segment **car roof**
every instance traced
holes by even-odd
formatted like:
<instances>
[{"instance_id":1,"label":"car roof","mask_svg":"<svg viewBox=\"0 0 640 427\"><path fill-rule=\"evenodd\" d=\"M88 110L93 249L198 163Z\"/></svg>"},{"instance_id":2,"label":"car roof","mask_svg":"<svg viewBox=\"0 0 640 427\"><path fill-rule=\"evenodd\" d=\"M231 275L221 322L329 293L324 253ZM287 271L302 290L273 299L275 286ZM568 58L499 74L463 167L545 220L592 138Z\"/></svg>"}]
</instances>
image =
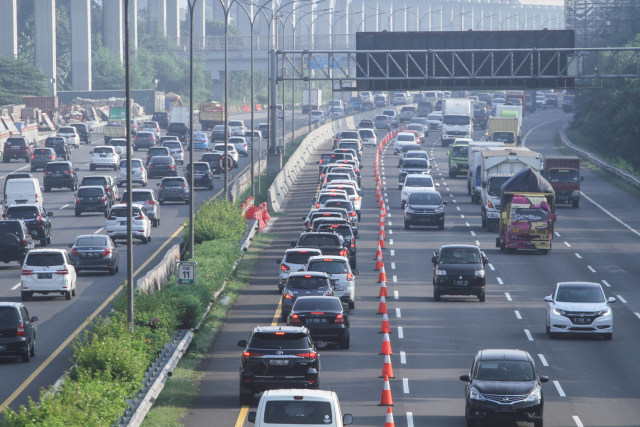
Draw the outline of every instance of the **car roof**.
<instances>
[{"instance_id":1,"label":"car roof","mask_svg":"<svg viewBox=\"0 0 640 427\"><path fill-rule=\"evenodd\" d=\"M281 325L279 326L257 326L253 329L253 333L274 333L278 332L293 333L303 333L308 334L308 329L303 326L285 326Z\"/></svg>"},{"instance_id":2,"label":"car roof","mask_svg":"<svg viewBox=\"0 0 640 427\"><path fill-rule=\"evenodd\" d=\"M82 186L78 187L78 190L83 189L99 189L104 190L104 187L99 185L85 185L87 186Z\"/></svg>"},{"instance_id":3,"label":"car roof","mask_svg":"<svg viewBox=\"0 0 640 427\"><path fill-rule=\"evenodd\" d=\"M309 258L308 262L314 261L318 261L331 258L330 259L333 261L342 261L348 263L346 264L350 263L348 258L344 256L330 255L319 255L317 256L313 256ZM336 234L334 233L322 233L325 234Z\"/></svg>"},{"instance_id":4,"label":"car roof","mask_svg":"<svg viewBox=\"0 0 640 427\"><path fill-rule=\"evenodd\" d=\"M28 255L34 253L62 253L66 254L67 253L65 249L51 248L34 248L36 249L31 249L28 253Z\"/></svg>"},{"instance_id":5,"label":"car roof","mask_svg":"<svg viewBox=\"0 0 640 427\"><path fill-rule=\"evenodd\" d=\"M125 203L118 203L111 206L111 209L116 208L126 208L128 205ZM142 208L144 207L142 204L134 203L133 202L132 207Z\"/></svg>"},{"instance_id":6,"label":"car roof","mask_svg":"<svg viewBox=\"0 0 640 427\"><path fill-rule=\"evenodd\" d=\"M307 251L314 251L321 252L321 250L315 247L298 247L294 248L290 248L285 251L285 255L289 254L290 253L300 252Z\"/></svg>"},{"instance_id":7,"label":"car roof","mask_svg":"<svg viewBox=\"0 0 640 427\"><path fill-rule=\"evenodd\" d=\"M439 248L441 249L446 248L469 248L476 249L480 250L480 249L477 245L467 244L446 244L448 245L443 245Z\"/></svg>"},{"instance_id":8,"label":"car roof","mask_svg":"<svg viewBox=\"0 0 640 427\"><path fill-rule=\"evenodd\" d=\"M327 390L311 389L272 389L263 392L261 399L272 397L276 397L281 398L289 397L292 399L297 396L309 397L315 399L333 399L335 395L336 395L334 391Z\"/></svg>"},{"instance_id":9,"label":"car roof","mask_svg":"<svg viewBox=\"0 0 640 427\"><path fill-rule=\"evenodd\" d=\"M485 349L479 351L477 355L477 360L508 360L525 361L529 361L534 362L528 352L522 350L516 349Z\"/></svg>"},{"instance_id":10,"label":"car roof","mask_svg":"<svg viewBox=\"0 0 640 427\"><path fill-rule=\"evenodd\" d=\"M557 287L568 286L576 286L578 285L591 288L597 288L602 289L601 285L599 283L582 281L573 281L571 282L559 282L557 283Z\"/></svg>"},{"instance_id":11,"label":"car roof","mask_svg":"<svg viewBox=\"0 0 640 427\"><path fill-rule=\"evenodd\" d=\"M328 278L329 277L327 273L323 272L311 271L300 271L296 272L293 272L288 275L289 279L291 277L300 277L309 276L320 277L324 277Z\"/></svg>"}]
</instances>

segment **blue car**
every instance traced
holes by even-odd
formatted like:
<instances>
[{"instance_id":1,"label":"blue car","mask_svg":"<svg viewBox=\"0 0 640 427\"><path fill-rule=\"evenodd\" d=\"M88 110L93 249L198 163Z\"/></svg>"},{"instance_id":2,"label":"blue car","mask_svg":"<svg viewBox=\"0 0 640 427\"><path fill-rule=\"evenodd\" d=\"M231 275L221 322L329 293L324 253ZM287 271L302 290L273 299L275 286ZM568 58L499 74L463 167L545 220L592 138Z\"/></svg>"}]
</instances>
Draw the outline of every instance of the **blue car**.
<instances>
[{"instance_id":1,"label":"blue car","mask_svg":"<svg viewBox=\"0 0 640 427\"><path fill-rule=\"evenodd\" d=\"M194 149L201 149L205 150L209 148L209 139L205 132L195 132L193 137L194 139Z\"/></svg>"}]
</instances>

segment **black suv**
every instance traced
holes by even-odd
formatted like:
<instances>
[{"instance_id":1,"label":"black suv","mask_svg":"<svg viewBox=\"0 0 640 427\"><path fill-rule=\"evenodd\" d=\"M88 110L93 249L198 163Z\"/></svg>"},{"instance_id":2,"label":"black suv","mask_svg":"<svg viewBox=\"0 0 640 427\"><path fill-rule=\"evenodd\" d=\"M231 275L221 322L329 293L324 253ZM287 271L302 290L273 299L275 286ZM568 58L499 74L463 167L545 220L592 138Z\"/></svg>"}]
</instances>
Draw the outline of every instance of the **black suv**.
<instances>
[{"instance_id":1,"label":"black suv","mask_svg":"<svg viewBox=\"0 0 640 427\"><path fill-rule=\"evenodd\" d=\"M297 242L291 242L291 247L316 247L320 249L324 255L348 256L349 252L347 248L344 247L344 240L341 235L331 232L302 232Z\"/></svg>"},{"instance_id":2,"label":"black suv","mask_svg":"<svg viewBox=\"0 0 640 427\"><path fill-rule=\"evenodd\" d=\"M55 161L57 156L55 152L52 148L35 148L33 151L30 170L33 172L40 168L44 169L47 163Z\"/></svg>"},{"instance_id":3,"label":"black suv","mask_svg":"<svg viewBox=\"0 0 640 427\"><path fill-rule=\"evenodd\" d=\"M48 148L52 148L56 153L56 157L60 157L64 160L70 160L70 149L67 143L66 138L62 137L48 137L45 141L44 146Z\"/></svg>"},{"instance_id":4,"label":"black suv","mask_svg":"<svg viewBox=\"0 0 640 427\"><path fill-rule=\"evenodd\" d=\"M93 186L95 185L102 186L105 190L109 198L111 205L115 204L118 199L118 189L117 185L115 185L113 177L106 175L91 175L83 177L80 186Z\"/></svg>"},{"instance_id":5,"label":"black suv","mask_svg":"<svg viewBox=\"0 0 640 427\"><path fill-rule=\"evenodd\" d=\"M448 203L442 199L440 192L435 191L417 191L410 194L405 205L404 216L404 229L409 230L412 225L429 226L437 226L439 230L444 230L445 217L444 206Z\"/></svg>"},{"instance_id":6,"label":"black suv","mask_svg":"<svg viewBox=\"0 0 640 427\"><path fill-rule=\"evenodd\" d=\"M85 123L71 123L70 126L74 127L76 130L79 136L81 142L85 142L86 144L90 144L90 130L89 126Z\"/></svg>"},{"instance_id":7,"label":"black suv","mask_svg":"<svg viewBox=\"0 0 640 427\"><path fill-rule=\"evenodd\" d=\"M162 129L166 129L169 125L169 114L166 112L154 112L152 116L151 121L157 122L160 128Z\"/></svg>"},{"instance_id":8,"label":"black suv","mask_svg":"<svg viewBox=\"0 0 640 427\"><path fill-rule=\"evenodd\" d=\"M215 152L211 153L204 153L199 161L203 162L207 162L211 169L213 174L219 174L225 172L219 168L218 162L219 158L225 153Z\"/></svg>"},{"instance_id":9,"label":"black suv","mask_svg":"<svg viewBox=\"0 0 640 427\"><path fill-rule=\"evenodd\" d=\"M252 332L249 340L241 340L236 344L244 350L241 356L239 393L240 405L250 404L255 394L269 389L286 388L319 388L319 376L320 366L319 355L313 343L309 330L305 327L281 326L258 326Z\"/></svg>"},{"instance_id":10,"label":"black suv","mask_svg":"<svg viewBox=\"0 0 640 427\"><path fill-rule=\"evenodd\" d=\"M72 191L77 190L78 178L76 172L77 169L74 169L73 164L69 161L62 161L60 162L51 162L46 165L44 171L43 184L45 192L49 192L53 188L68 188Z\"/></svg>"},{"instance_id":11,"label":"black suv","mask_svg":"<svg viewBox=\"0 0 640 427\"><path fill-rule=\"evenodd\" d=\"M208 162L194 162L194 168L195 172L193 180L193 188L200 187L205 187L210 190L214 189L213 178L213 173ZM187 164L185 175L188 182L191 182L191 171L190 164Z\"/></svg>"},{"instance_id":12,"label":"black suv","mask_svg":"<svg viewBox=\"0 0 640 427\"><path fill-rule=\"evenodd\" d=\"M4 219L21 219L26 225L29 232L34 240L39 240L41 247L51 243L51 224L50 217L53 216L53 212L47 212L44 208L37 204L20 204L9 206L4 215Z\"/></svg>"},{"instance_id":13,"label":"black suv","mask_svg":"<svg viewBox=\"0 0 640 427\"><path fill-rule=\"evenodd\" d=\"M318 220L321 223L317 225L317 231L322 232L331 232L339 234L343 237L343 245L348 251L348 257L352 268L356 268L356 239L349 221L342 220L338 223L327 223L327 220ZM313 226L316 226L315 221Z\"/></svg>"},{"instance_id":14,"label":"black suv","mask_svg":"<svg viewBox=\"0 0 640 427\"><path fill-rule=\"evenodd\" d=\"M4 142L3 157L3 162L6 163L10 162L11 159L23 159L29 164L31 157L31 148L26 138L22 137L10 137Z\"/></svg>"},{"instance_id":15,"label":"black suv","mask_svg":"<svg viewBox=\"0 0 640 427\"><path fill-rule=\"evenodd\" d=\"M422 158L406 158L402 163L399 174L398 179L398 185L400 190L401 190L405 179L408 174L419 174L428 173L430 169L429 160Z\"/></svg>"},{"instance_id":16,"label":"black suv","mask_svg":"<svg viewBox=\"0 0 640 427\"><path fill-rule=\"evenodd\" d=\"M433 253L432 262L434 270L433 281L433 293L435 301L440 301L441 295L476 295L481 302L485 302L485 283L486 283L484 266L488 263L488 259L478 246L472 245L442 245L438 251Z\"/></svg>"},{"instance_id":17,"label":"black suv","mask_svg":"<svg viewBox=\"0 0 640 427\"><path fill-rule=\"evenodd\" d=\"M111 204L110 200L103 186L94 185L96 186L84 186L79 188L76 194L75 209L75 216L78 217L84 212L102 212L105 218L107 217Z\"/></svg>"},{"instance_id":18,"label":"black suv","mask_svg":"<svg viewBox=\"0 0 640 427\"><path fill-rule=\"evenodd\" d=\"M465 382L465 416L468 426L476 426L476 420L503 421L522 421L533 422L535 427L543 427L543 414L544 400L541 385L549 381L548 377L538 375L533 358L528 352L515 349L486 349L478 352L475 357L469 373L459 377L461 381Z\"/></svg>"},{"instance_id":19,"label":"black suv","mask_svg":"<svg viewBox=\"0 0 640 427\"><path fill-rule=\"evenodd\" d=\"M0 261L7 263L11 261L17 261L22 264L27 254L35 245L27 226L24 221L17 219L5 220L0 221Z\"/></svg>"},{"instance_id":20,"label":"black suv","mask_svg":"<svg viewBox=\"0 0 640 427\"><path fill-rule=\"evenodd\" d=\"M188 140L189 133L189 129L187 125L179 122L169 124L167 128L166 136L177 136L180 141L184 142Z\"/></svg>"},{"instance_id":21,"label":"black suv","mask_svg":"<svg viewBox=\"0 0 640 427\"><path fill-rule=\"evenodd\" d=\"M282 322L286 322L288 318L294 303L299 296L333 296L333 288L330 275L326 272L312 271L314 272L300 271L297 272L291 272L288 277L282 292L281 303L281 318Z\"/></svg>"},{"instance_id":22,"label":"black suv","mask_svg":"<svg viewBox=\"0 0 640 427\"><path fill-rule=\"evenodd\" d=\"M28 362L30 358L35 356L36 328L31 324L39 319L35 316L31 317L28 312L26 307L21 303L5 302L0 302L0 356L21 357L23 362Z\"/></svg>"}]
</instances>

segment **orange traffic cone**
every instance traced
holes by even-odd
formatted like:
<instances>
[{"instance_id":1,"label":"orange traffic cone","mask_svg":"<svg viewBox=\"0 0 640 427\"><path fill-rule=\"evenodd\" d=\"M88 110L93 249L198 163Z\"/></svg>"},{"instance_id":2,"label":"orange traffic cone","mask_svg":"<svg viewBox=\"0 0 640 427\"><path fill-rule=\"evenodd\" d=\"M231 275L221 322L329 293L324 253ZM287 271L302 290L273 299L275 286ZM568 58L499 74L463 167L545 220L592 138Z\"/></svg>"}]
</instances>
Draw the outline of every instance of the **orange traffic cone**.
<instances>
[{"instance_id":1,"label":"orange traffic cone","mask_svg":"<svg viewBox=\"0 0 640 427\"><path fill-rule=\"evenodd\" d=\"M391 378L395 378L394 373L393 375L393 370L390 357L389 355L385 355L384 360L382 372L382 375L378 378L382 378L386 377Z\"/></svg>"},{"instance_id":2,"label":"orange traffic cone","mask_svg":"<svg viewBox=\"0 0 640 427\"><path fill-rule=\"evenodd\" d=\"M382 317L382 321L381 326L379 333L387 333L387 334L391 333L389 321L387 313L383 313Z\"/></svg>"},{"instance_id":3,"label":"orange traffic cone","mask_svg":"<svg viewBox=\"0 0 640 427\"><path fill-rule=\"evenodd\" d=\"M382 266L381 270L380 268L379 278L377 283L386 282L386 274L384 266Z\"/></svg>"},{"instance_id":4,"label":"orange traffic cone","mask_svg":"<svg viewBox=\"0 0 640 427\"><path fill-rule=\"evenodd\" d=\"M384 201L382 197L379 197L378 204L379 204L379 208L382 208L384 204Z\"/></svg>"},{"instance_id":5,"label":"orange traffic cone","mask_svg":"<svg viewBox=\"0 0 640 427\"><path fill-rule=\"evenodd\" d=\"M385 215L386 215L386 206L383 202L383 204L381 208L381 212Z\"/></svg>"},{"instance_id":6,"label":"orange traffic cone","mask_svg":"<svg viewBox=\"0 0 640 427\"><path fill-rule=\"evenodd\" d=\"M379 406L393 406L392 396L391 394L389 381L388 377L385 377L384 382L384 387L382 392L381 399Z\"/></svg>"},{"instance_id":7,"label":"orange traffic cone","mask_svg":"<svg viewBox=\"0 0 640 427\"><path fill-rule=\"evenodd\" d=\"M382 255L380 253L376 261L376 265L374 271L380 271L384 266L382 259Z\"/></svg>"},{"instance_id":8,"label":"orange traffic cone","mask_svg":"<svg viewBox=\"0 0 640 427\"><path fill-rule=\"evenodd\" d=\"M389 335L388 333L384 333L383 338L382 346L381 350L380 355L390 355L393 353L392 352Z\"/></svg>"},{"instance_id":9,"label":"orange traffic cone","mask_svg":"<svg viewBox=\"0 0 640 427\"><path fill-rule=\"evenodd\" d=\"M380 296L379 308L377 314L385 314L387 313L386 298L385 296Z\"/></svg>"},{"instance_id":10,"label":"orange traffic cone","mask_svg":"<svg viewBox=\"0 0 640 427\"><path fill-rule=\"evenodd\" d=\"M392 412L391 407L388 407L388 410L386 415L385 426L383 427L395 427L395 425Z\"/></svg>"},{"instance_id":11,"label":"orange traffic cone","mask_svg":"<svg viewBox=\"0 0 640 427\"><path fill-rule=\"evenodd\" d=\"M379 243L375 254L373 260L377 260L379 255L381 256L382 254L380 245Z\"/></svg>"},{"instance_id":12,"label":"orange traffic cone","mask_svg":"<svg viewBox=\"0 0 640 427\"><path fill-rule=\"evenodd\" d=\"M387 290L386 282L384 280L380 285L379 297L388 297Z\"/></svg>"},{"instance_id":13,"label":"orange traffic cone","mask_svg":"<svg viewBox=\"0 0 640 427\"><path fill-rule=\"evenodd\" d=\"M379 239L379 244L382 249L385 249L384 238L384 237L381 232Z\"/></svg>"},{"instance_id":14,"label":"orange traffic cone","mask_svg":"<svg viewBox=\"0 0 640 427\"><path fill-rule=\"evenodd\" d=\"M379 236L380 239L384 240L386 237L384 223L381 223L379 226L380 233Z\"/></svg>"}]
</instances>

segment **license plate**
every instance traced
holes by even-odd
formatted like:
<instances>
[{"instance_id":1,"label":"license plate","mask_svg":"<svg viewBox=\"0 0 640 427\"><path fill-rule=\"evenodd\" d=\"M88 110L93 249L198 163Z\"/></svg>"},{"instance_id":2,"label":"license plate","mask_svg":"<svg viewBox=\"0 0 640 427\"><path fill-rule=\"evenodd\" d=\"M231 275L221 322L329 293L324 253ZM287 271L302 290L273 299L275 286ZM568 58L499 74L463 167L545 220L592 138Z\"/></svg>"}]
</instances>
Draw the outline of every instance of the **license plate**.
<instances>
[{"instance_id":1,"label":"license plate","mask_svg":"<svg viewBox=\"0 0 640 427\"><path fill-rule=\"evenodd\" d=\"M507 413L516 412L516 408L514 406L510 405L498 405L496 408L496 412L502 412Z\"/></svg>"},{"instance_id":2,"label":"license plate","mask_svg":"<svg viewBox=\"0 0 640 427\"><path fill-rule=\"evenodd\" d=\"M584 318L575 318L574 321L574 323L579 324L584 324L588 323L588 320L590 319Z\"/></svg>"},{"instance_id":3,"label":"license plate","mask_svg":"<svg viewBox=\"0 0 640 427\"><path fill-rule=\"evenodd\" d=\"M468 281L466 280L455 280L454 283L455 285L460 286L466 286L468 285Z\"/></svg>"},{"instance_id":4,"label":"license plate","mask_svg":"<svg viewBox=\"0 0 640 427\"><path fill-rule=\"evenodd\" d=\"M307 324L317 324L326 323L327 321L327 319L319 318L309 318L311 319L307 319Z\"/></svg>"},{"instance_id":5,"label":"license plate","mask_svg":"<svg viewBox=\"0 0 640 427\"><path fill-rule=\"evenodd\" d=\"M51 279L52 277L52 273L38 273L38 279Z\"/></svg>"},{"instance_id":6,"label":"license plate","mask_svg":"<svg viewBox=\"0 0 640 427\"><path fill-rule=\"evenodd\" d=\"M275 366L287 366L289 361L286 359L272 359L274 360L270 360L270 365Z\"/></svg>"}]
</instances>

